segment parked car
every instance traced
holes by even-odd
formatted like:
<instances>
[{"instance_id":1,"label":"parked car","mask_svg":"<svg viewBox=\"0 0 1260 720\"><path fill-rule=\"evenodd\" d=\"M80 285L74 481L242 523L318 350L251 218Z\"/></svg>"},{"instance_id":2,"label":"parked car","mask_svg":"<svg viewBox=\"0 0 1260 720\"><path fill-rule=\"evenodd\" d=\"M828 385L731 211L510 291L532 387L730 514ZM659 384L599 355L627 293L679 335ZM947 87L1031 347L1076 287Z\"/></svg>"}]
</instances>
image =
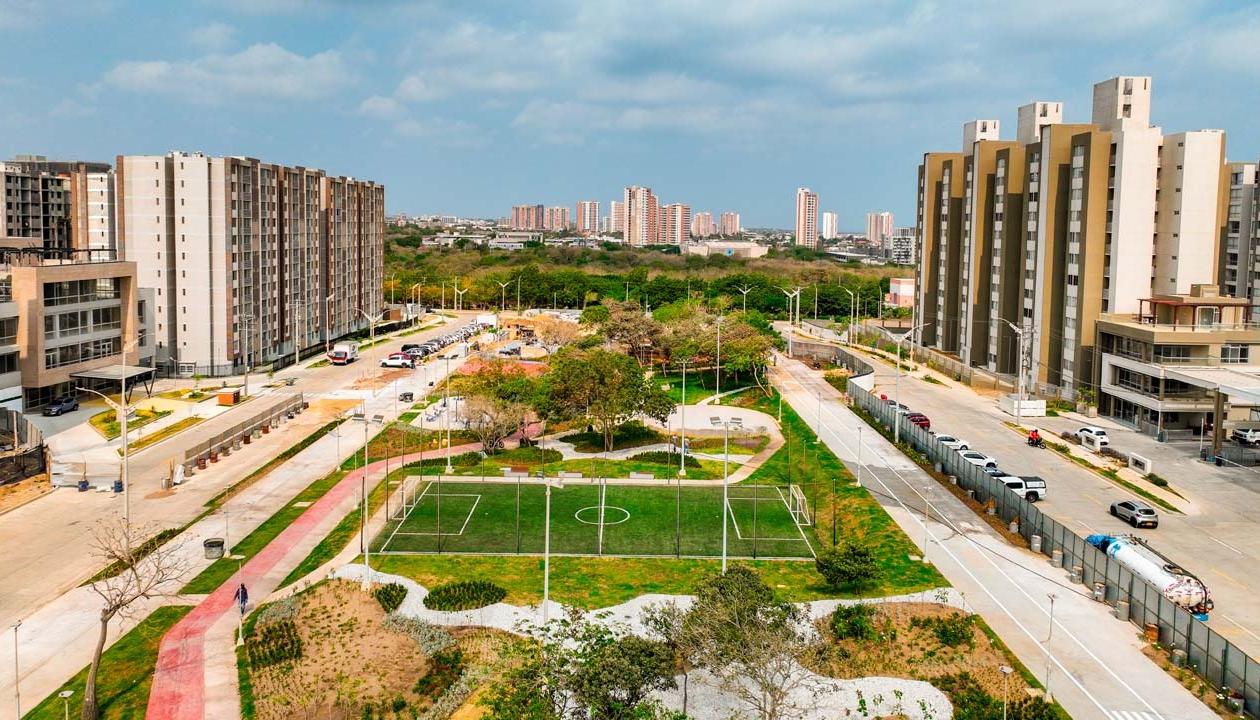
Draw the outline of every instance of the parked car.
<instances>
[{"instance_id":1,"label":"parked car","mask_svg":"<svg viewBox=\"0 0 1260 720\"><path fill-rule=\"evenodd\" d=\"M1260 428L1235 428L1231 434L1231 438L1236 441L1246 444L1251 444L1260 443Z\"/></svg>"},{"instance_id":2,"label":"parked car","mask_svg":"<svg viewBox=\"0 0 1260 720\"><path fill-rule=\"evenodd\" d=\"M414 369L414 361L408 356L404 354L394 354L380 361L380 366L390 368L399 368Z\"/></svg>"},{"instance_id":3,"label":"parked car","mask_svg":"<svg viewBox=\"0 0 1260 720\"><path fill-rule=\"evenodd\" d=\"M1075 433L1078 441L1084 442L1085 435L1092 436L1096 441L1098 446L1103 446L1110 445L1110 439L1105 429L1094 426L1087 426L1078 429Z\"/></svg>"},{"instance_id":4,"label":"parked car","mask_svg":"<svg viewBox=\"0 0 1260 720\"><path fill-rule=\"evenodd\" d=\"M928 417L921 413L912 412L906 415L906 419L912 424L926 430L930 430L931 425L930 420Z\"/></svg>"},{"instance_id":5,"label":"parked car","mask_svg":"<svg viewBox=\"0 0 1260 720\"><path fill-rule=\"evenodd\" d=\"M957 437L949 435L937 435L936 440L946 447L956 451L964 451L969 449L969 445L967 441Z\"/></svg>"},{"instance_id":6,"label":"parked car","mask_svg":"<svg viewBox=\"0 0 1260 720\"><path fill-rule=\"evenodd\" d=\"M1046 484L1043 479L1034 477L1025 478L1011 475L995 476L1000 481L1010 490L1030 502L1036 502L1044 498L1046 493Z\"/></svg>"},{"instance_id":7,"label":"parked car","mask_svg":"<svg viewBox=\"0 0 1260 720\"><path fill-rule=\"evenodd\" d=\"M79 409L79 403L76 396L69 394L63 394L55 398L43 408L42 414L45 416L59 416L67 412L75 411Z\"/></svg>"},{"instance_id":8,"label":"parked car","mask_svg":"<svg viewBox=\"0 0 1260 720\"><path fill-rule=\"evenodd\" d=\"M978 451L968 450L959 453L960 457L969 463L978 467L988 467L997 468L997 460Z\"/></svg>"},{"instance_id":9,"label":"parked car","mask_svg":"<svg viewBox=\"0 0 1260 720\"><path fill-rule=\"evenodd\" d=\"M1141 500L1125 500L1112 503L1109 510L1111 515L1127 522L1135 528L1146 526L1152 528L1158 527L1158 516L1154 508Z\"/></svg>"}]
</instances>

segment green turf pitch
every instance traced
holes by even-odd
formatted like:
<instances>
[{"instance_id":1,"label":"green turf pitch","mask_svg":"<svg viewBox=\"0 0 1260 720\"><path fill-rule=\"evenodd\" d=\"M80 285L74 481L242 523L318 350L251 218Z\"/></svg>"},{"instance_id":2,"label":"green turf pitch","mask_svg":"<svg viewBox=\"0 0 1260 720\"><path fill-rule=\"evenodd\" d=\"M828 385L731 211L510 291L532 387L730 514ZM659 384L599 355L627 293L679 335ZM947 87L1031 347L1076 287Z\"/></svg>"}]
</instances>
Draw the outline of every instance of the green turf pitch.
<instances>
[{"instance_id":1,"label":"green turf pitch","mask_svg":"<svg viewBox=\"0 0 1260 720\"><path fill-rule=\"evenodd\" d=\"M721 556L723 491L721 485L700 487L605 485L602 546L599 526L600 486L586 481L551 490L551 551L558 554L715 557ZM542 553L544 548L545 487L511 482L441 482L413 482L416 501L405 513L394 508L392 518L372 542L376 552L438 552L445 552L468 553ZM728 553L730 557L813 557L809 542L813 528L797 526L785 502L785 487L733 485L729 486Z\"/></svg>"}]
</instances>

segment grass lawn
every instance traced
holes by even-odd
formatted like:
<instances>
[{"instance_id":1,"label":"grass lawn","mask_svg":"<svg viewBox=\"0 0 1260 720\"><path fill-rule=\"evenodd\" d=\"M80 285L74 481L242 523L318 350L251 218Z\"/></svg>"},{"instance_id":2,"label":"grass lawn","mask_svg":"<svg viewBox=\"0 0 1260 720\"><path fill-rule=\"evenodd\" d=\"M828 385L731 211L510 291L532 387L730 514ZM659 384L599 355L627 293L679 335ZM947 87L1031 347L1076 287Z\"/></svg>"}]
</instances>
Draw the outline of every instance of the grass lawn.
<instances>
[{"instance_id":1,"label":"grass lawn","mask_svg":"<svg viewBox=\"0 0 1260 720\"><path fill-rule=\"evenodd\" d=\"M663 434L636 421L631 421L623 424L614 431L612 450L620 450L667 442L668 438ZM605 451L603 433L595 432L579 432L563 436L560 440L574 445L578 452L597 453Z\"/></svg>"},{"instance_id":2,"label":"grass lawn","mask_svg":"<svg viewBox=\"0 0 1260 720\"><path fill-rule=\"evenodd\" d=\"M209 390L188 388L179 388L158 393L158 397L166 399L195 403L200 402L212 396L213 391Z\"/></svg>"},{"instance_id":3,"label":"grass lawn","mask_svg":"<svg viewBox=\"0 0 1260 720\"><path fill-rule=\"evenodd\" d=\"M312 503L318 500L340 480L345 476L345 472L335 471L317 480L295 496L287 505L278 511L241 540L231 547L230 554L243 556L244 560L240 561L225 557L215 561L184 586L180 593L192 594L209 593L228 580L238 568L238 562L246 561L276 538L283 530L308 509L298 503Z\"/></svg>"},{"instance_id":4,"label":"grass lawn","mask_svg":"<svg viewBox=\"0 0 1260 720\"><path fill-rule=\"evenodd\" d=\"M715 394L715 373L711 370L700 372L688 371L686 379L686 401L687 405L693 405ZM683 399L683 385L681 372L671 372L667 374L659 373L652 376L652 383L659 387L669 386L666 392L675 402L681 403ZM728 391L741 386L737 384L732 384L724 388ZM726 382L734 382L729 377L722 379Z\"/></svg>"},{"instance_id":5,"label":"grass lawn","mask_svg":"<svg viewBox=\"0 0 1260 720\"><path fill-rule=\"evenodd\" d=\"M628 478L630 473L649 473L659 479L671 479L677 476L678 467L677 462L663 463L634 460L606 460L596 457L585 459L571 459L540 464L505 458L495 455L486 458L477 465L454 468L454 474L467 476L502 477L504 467L528 466L531 472L542 471L550 477L561 471L580 473L589 478ZM716 479L722 477L722 462L718 460L697 460L699 467L688 465L688 479ZM444 468L444 460L424 461L424 470L431 473ZM731 472L737 467L732 465Z\"/></svg>"},{"instance_id":6,"label":"grass lawn","mask_svg":"<svg viewBox=\"0 0 1260 720\"><path fill-rule=\"evenodd\" d=\"M689 594L704 576L720 572L720 560L702 559L552 557L550 591L552 600L583 609L595 609L623 603L646 593ZM410 578L430 588L446 582L487 578L509 591L505 602L518 605L538 604L542 599L543 559L537 556L399 555L373 556L372 563L377 570ZM741 560L737 563L753 566L781 599L797 602L856 595L836 591L825 586L811 561ZM877 596L885 594L881 588L873 587L861 596Z\"/></svg>"},{"instance_id":7,"label":"grass lawn","mask_svg":"<svg viewBox=\"0 0 1260 720\"><path fill-rule=\"evenodd\" d=\"M129 451L133 452L141 450L164 440L204 421L204 417L192 416L180 420L151 434L144 436L129 444Z\"/></svg>"},{"instance_id":8,"label":"grass lawn","mask_svg":"<svg viewBox=\"0 0 1260 720\"><path fill-rule=\"evenodd\" d=\"M90 425L107 440L113 440L121 435L121 427L117 420L117 412L111 408L98 412L89 418ZM158 410L151 408L136 408L135 417L128 420L128 433L171 414L171 410Z\"/></svg>"},{"instance_id":9,"label":"grass lawn","mask_svg":"<svg viewBox=\"0 0 1260 720\"><path fill-rule=\"evenodd\" d=\"M161 638L173 625L191 610L193 606L165 606L158 608L129 632L117 640L103 655L97 681L97 695L101 718L105 720L141 720L145 717L154 668ZM62 720L64 713L63 702L57 692L68 690L73 692L70 701L70 717L79 717L87 671L87 666L23 717L27 720Z\"/></svg>"},{"instance_id":10,"label":"grass lawn","mask_svg":"<svg viewBox=\"0 0 1260 720\"><path fill-rule=\"evenodd\" d=\"M607 485L604 490L604 526L601 545L599 526L599 484L574 482L551 492L551 552L561 554L601 554L618 555L643 555L720 557L722 552L723 490L720 486L651 487ZM391 520L373 542L374 549L401 552L538 553L544 550L546 492L542 486L504 482L416 482L408 488L420 494L403 520ZM728 550L731 557L789 557L812 558L808 527L803 533L794 522L781 488L740 484L729 487Z\"/></svg>"}]
</instances>

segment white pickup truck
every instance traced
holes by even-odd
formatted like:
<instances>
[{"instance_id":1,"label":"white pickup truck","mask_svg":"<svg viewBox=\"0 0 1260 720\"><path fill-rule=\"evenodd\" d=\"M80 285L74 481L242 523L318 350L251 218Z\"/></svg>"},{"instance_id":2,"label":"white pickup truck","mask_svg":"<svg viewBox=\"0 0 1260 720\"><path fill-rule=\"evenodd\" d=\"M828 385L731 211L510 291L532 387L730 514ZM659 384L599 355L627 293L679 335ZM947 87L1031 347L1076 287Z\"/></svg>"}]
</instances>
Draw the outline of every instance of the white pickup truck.
<instances>
[{"instance_id":1,"label":"white pickup truck","mask_svg":"<svg viewBox=\"0 0 1260 720\"><path fill-rule=\"evenodd\" d=\"M1253 444L1260 443L1260 428L1235 428L1230 435L1232 439L1245 444Z\"/></svg>"}]
</instances>

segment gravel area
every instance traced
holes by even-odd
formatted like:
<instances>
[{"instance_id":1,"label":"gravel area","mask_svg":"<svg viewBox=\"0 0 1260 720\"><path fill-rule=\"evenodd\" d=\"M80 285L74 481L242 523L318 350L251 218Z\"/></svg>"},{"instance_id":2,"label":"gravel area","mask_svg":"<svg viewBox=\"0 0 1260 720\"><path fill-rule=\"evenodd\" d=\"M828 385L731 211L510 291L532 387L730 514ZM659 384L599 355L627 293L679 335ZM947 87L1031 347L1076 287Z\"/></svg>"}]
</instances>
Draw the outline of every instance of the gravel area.
<instances>
[{"instance_id":1,"label":"gravel area","mask_svg":"<svg viewBox=\"0 0 1260 720\"><path fill-rule=\"evenodd\" d=\"M806 680L792 693L790 703L798 709L799 720L824 720L837 717L874 718L901 713L914 720L950 720L952 708L946 696L928 683L896 678L872 677L850 680L827 678L802 669ZM372 582L401 584L409 590L407 596L396 612L401 615L444 626L483 626L518 633L524 624L539 624L544 620L540 606L521 607L501 602L472 611L446 612L428 609L422 603L429 590L409 578L369 570L361 564L348 564L334 570L330 577L361 581L370 574ZM688 715L698 720L727 720L746 716L737 694L722 685L719 679L705 673L694 673L689 680ZM640 621L644 608L667 603L688 607L694 598L684 595L645 594L623 604L586 612L586 618L634 634L647 633ZM968 610L962 594L954 588L941 588L920 593L861 600L820 600L801 604L811 619L821 619L840 605L897 602L934 602ZM682 698L681 690L658 694L658 699L667 707L681 710ZM565 607L553 601L548 604L548 617L555 618L564 615Z\"/></svg>"}]
</instances>

